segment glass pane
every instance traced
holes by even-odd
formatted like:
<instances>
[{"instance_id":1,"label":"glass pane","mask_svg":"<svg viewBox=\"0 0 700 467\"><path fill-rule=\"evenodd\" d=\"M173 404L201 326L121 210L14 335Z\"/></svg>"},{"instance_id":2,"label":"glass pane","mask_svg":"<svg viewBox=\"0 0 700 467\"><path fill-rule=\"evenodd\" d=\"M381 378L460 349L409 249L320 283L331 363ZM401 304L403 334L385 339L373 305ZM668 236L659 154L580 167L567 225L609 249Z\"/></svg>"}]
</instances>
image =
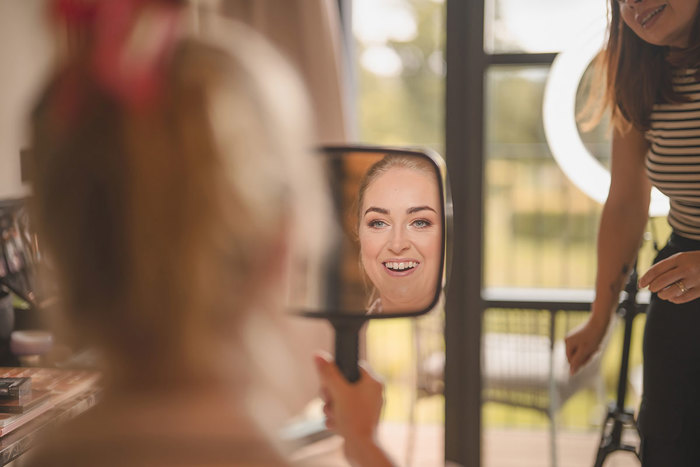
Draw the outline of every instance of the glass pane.
<instances>
[{"instance_id":1,"label":"glass pane","mask_svg":"<svg viewBox=\"0 0 700 467\"><path fill-rule=\"evenodd\" d=\"M485 0L485 36L484 41L486 53L533 52L560 52L570 46L581 34L602 21L606 13L606 0L540 0L536 1L510 0Z\"/></svg>"},{"instance_id":2,"label":"glass pane","mask_svg":"<svg viewBox=\"0 0 700 467\"><path fill-rule=\"evenodd\" d=\"M597 229L601 206L589 198L569 181L553 158L546 140L542 116L542 100L549 67L543 66L493 66L486 73L485 120L485 146L486 158L485 177L484 286L493 287L592 288L595 280ZM609 168L610 148L609 119L603 118L599 124L589 132L579 132L584 144L594 157ZM640 270L648 267L654 255L651 242L646 242L640 256ZM651 231L661 243L669 231L659 219ZM586 95L579 90L576 107L578 113L586 103Z\"/></svg>"},{"instance_id":3,"label":"glass pane","mask_svg":"<svg viewBox=\"0 0 700 467\"><path fill-rule=\"evenodd\" d=\"M500 66L491 68L486 75L485 123L486 127L485 260L485 287L544 287L591 288L595 272L595 239L600 208L570 183L553 159L546 142L542 120L542 101L548 66L530 67Z\"/></svg>"},{"instance_id":4,"label":"glass pane","mask_svg":"<svg viewBox=\"0 0 700 467\"><path fill-rule=\"evenodd\" d=\"M484 281L486 287L563 288L593 288L595 275L597 227L602 206L591 200L568 180L553 158L547 143L542 115L543 98L549 66L493 66L486 73L485 118L485 184ZM482 415L485 439L500 439L506 447L495 450L486 449L485 456L495 465L505 456L547 463L547 434L551 421L548 414L554 400L559 434L565 436L568 430L592 430L588 441L592 456L601 417L600 406L614 396L619 354L606 353L596 364L599 370L583 384L563 390L553 400L547 378L550 364L555 378L566 371L563 338L588 318L588 312L559 312L553 317L548 311L516 309L509 310L489 309L483 315L482 342ZM610 145L607 118L591 131L580 136L591 153L605 165L609 165ZM618 332L610 339L609 348L620 348L622 335ZM565 464L573 459L571 452L562 450L558 458ZM576 108L579 112L585 103L585 94L579 91ZM528 433L528 443L539 448L522 449L523 433ZM640 359L640 351L631 354L636 366ZM638 329L634 337L641 339Z\"/></svg>"},{"instance_id":5,"label":"glass pane","mask_svg":"<svg viewBox=\"0 0 700 467\"><path fill-rule=\"evenodd\" d=\"M444 52L444 0L353 0L354 72L356 81L357 139L365 143L400 146L425 146L444 154L444 79L445 75ZM444 463L443 447L444 427L443 367L445 354L443 333L444 310L435 310L425 316L410 320L377 320L370 323L366 336L366 355L373 369L384 378L386 402L382 417L380 436L395 458L416 465L439 465ZM415 446L404 448L408 441L402 423L415 428ZM399 434L393 438L386 430L399 425Z\"/></svg>"},{"instance_id":6,"label":"glass pane","mask_svg":"<svg viewBox=\"0 0 700 467\"><path fill-rule=\"evenodd\" d=\"M490 67L486 73L484 121L485 126L484 233L484 287L561 288L593 289L596 270L596 236L602 206L589 198L568 180L553 158L546 140L543 118L543 98L550 69L546 66L504 66ZM588 384L568 393L559 383L567 380L563 338L588 318L588 312L559 312L552 316L548 311L488 309L484 312L482 334L482 425L484 429L484 465L494 465L516 458L545 466L548 460L548 430L554 422L549 411L555 407L558 436L569 431L589 435L586 449L593 457L602 418L600 407L615 396L620 355L614 351L603 353ZM604 1L576 2L565 0L545 0L534 2L515 0L487 0L487 51L497 53L556 52L565 49L576 38L579 25L584 29L595 4L605 11ZM587 150L607 168L610 161L610 132L608 119L604 118L591 132L583 132L579 123L579 135ZM669 230L664 219L654 219L649 230L661 245ZM654 255L651 242L646 241L640 255L639 270L646 270ZM633 345L630 356L633 375L640 368L641 348ZM622 329L618 328L608 343L609 349L621 349ZM586 94L579 85L575 111L566 111L578 114L586 103ZM635 322L633 342L640 342L644 323L642 317ZM557 395L553 398L547 377L550 368L557 385ZM559 450L559 462L573 462L572 451ZM639 392L629 391L630 404L638 405ZM558 118L574 118L561 112L554 112Z\"/></svg>"},{"instance_id":7,"label":"glass pane","mask_svg":"<svg viewBox=\"0 0 700 467\"><path fill-rule=\"evenodd\" d=\"M353 0L353 30L355 41L355 65L357 82L358 136L361 141L372 143L394 145L419 145L431 147L442 154L444 146L444 78L445 74L444 55L444 2L439 0Z\"/></svg>"},{"instance_id":8,"label":"glass pane","mask_svg":"<svg viewBox=\"0 0 700 467\"><path fill-rule=\"evenodd\" d=\"M588 93L594 68L591 63L586 70L579 86L576 98L576 111L579 116L577 123L579 134L584 145L590 154L609 170L610 166L611 142L611 131L609 113L607 112L596 121L588 116L597 108L598 103L594 102L589 102ZM595 124L594 128L584 129L592 124Z\"/></svg>"}]
</instances>

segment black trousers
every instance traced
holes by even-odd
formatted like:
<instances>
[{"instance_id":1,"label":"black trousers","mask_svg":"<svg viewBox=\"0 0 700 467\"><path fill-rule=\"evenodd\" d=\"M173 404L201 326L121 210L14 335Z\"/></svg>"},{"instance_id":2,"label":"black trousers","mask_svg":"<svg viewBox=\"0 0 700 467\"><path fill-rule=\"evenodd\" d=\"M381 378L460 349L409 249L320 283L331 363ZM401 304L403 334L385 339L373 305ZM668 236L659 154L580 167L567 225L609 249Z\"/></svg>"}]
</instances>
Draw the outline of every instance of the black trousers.
<instances>
[{"instance_id":1,"label":"black trousers","mask_svg":"<svg viewBox=\"0 0 700 467\"><path fill-rule=\"evenodd\" d=\"M648 309L643 346L644 366L644 391L638 419L638 424L642 438L642 466L647 467L669 467L700 466L700 299L678 305L660 299L653 293ZM655 263L682 251L700 250L700 242L672 234L668 243L657 256Z\"/></svg>"}]
</instances>

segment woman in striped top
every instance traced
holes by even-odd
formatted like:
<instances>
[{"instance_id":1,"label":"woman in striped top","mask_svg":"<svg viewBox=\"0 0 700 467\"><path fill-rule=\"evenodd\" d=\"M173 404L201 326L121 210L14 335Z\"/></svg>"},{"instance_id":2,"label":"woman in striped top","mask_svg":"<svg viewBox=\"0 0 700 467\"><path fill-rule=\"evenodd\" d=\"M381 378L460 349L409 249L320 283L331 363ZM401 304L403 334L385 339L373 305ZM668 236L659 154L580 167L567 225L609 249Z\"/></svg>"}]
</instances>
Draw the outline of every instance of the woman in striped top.
<instances>
[{"instance_id":1,"label":"woman in striped top","mask_svg":"<svg viewBox=\"0 0 700 467\"><path fill-rule=\"evenodd\" d=\"M656 258L655 263L639 280L640 287L648 286L652 294L644 337L644 393L639 415L639 426L642 437L642 461L645 466L671 466L700 465L700 451L694 448L700 437L700 267L700 37L699 0L609 0L610 19L608 41L598 61L600 90L606 107L611 110L613 129L611 174L612 181L599 226L596 295L588 323L567 338L567 356L573 373L586 363L599 346L618 301L619 294L631 271L647 220L651 186L656 186L671 199L671 208L668 218L673 231L668 243Z\"/></svg>"}]
</instances>

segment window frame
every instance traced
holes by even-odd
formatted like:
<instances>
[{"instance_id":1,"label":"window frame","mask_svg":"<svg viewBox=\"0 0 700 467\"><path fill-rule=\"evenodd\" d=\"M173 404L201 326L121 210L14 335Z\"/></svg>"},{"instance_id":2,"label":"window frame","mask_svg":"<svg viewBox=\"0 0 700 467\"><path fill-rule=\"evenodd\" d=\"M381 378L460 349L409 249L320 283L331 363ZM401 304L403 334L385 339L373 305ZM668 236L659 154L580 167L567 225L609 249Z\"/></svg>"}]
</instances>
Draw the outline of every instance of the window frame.
<instances>
[{"instance_id":1,"label":"window frame","mask_svg":"<svg viewBox=\"0 0 700 467\"><path fill-rule=\"evenodd\" d=\"M496 65L551 65L557 53L512 53L490 54L485 51L484 42L485 0L446 0L446 61L447 65L445 102L446 158L451 184L454 209L453 258L447 293L445 338L446 348L445 387L445 465L481 466L481 341L483 313L491 304L483 298L483 249L485 141L484 109L485 75L490 67Z\"/></svg>"}]
</instances>

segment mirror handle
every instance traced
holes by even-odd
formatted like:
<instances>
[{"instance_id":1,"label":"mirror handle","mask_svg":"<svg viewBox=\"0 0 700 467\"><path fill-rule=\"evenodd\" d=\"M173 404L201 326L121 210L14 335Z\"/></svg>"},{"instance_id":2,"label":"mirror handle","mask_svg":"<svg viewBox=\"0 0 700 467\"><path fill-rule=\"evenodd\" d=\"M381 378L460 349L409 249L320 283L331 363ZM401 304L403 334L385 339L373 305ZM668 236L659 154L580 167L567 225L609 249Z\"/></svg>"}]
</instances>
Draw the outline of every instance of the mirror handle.
<instances>
[{"instance_id":1,"label":"mirror handle","mask_svg":"<svg viewBox=\"0 0 700 467\"><path fill-rule=\"evenodd\" d=\"M346 321L333 321L333 325L335 329L335 358L336 364L342 373L349 382L353 383L359 380L360 376L358 363L359 357L359 333L361 328L364 324L365 320L354 320L354 322Z\"/></svg>"}]
</instances>

